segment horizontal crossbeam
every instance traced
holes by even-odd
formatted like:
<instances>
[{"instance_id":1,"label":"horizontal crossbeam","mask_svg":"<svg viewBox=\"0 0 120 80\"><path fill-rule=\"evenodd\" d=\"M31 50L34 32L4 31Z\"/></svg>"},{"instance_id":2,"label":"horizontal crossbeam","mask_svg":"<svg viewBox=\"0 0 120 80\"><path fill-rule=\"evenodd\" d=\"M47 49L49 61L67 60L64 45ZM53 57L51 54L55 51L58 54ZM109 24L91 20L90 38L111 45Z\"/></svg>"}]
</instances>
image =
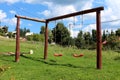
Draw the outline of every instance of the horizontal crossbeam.
<instances>
[{"instance_id":1,"label":"horizontal crossbeam","mask_svg":"<svg viewBox=\"0 0 120 80\"><path fill-rule=\"evenodd\" d=\"M38 22L46 23L46 20L39 19L27 17L25 16L15 15L15 17L18 17L22 19L30 20Z\"/></svg>"},{"instance_id":2,"label":"horizontal crossbeam","mask_svg":"<svg viewBox=\"0 0 120 80\"><path fill-rule=\"evenodd\" d=\"M45 20L47 21L47 22L61 19L70 17L84 14L95 12L99 11L104 10L104 7L97 7L99 8L95 8L86 10L73 13L64 15L51 18Z\"/></svg>"}]
</instances>

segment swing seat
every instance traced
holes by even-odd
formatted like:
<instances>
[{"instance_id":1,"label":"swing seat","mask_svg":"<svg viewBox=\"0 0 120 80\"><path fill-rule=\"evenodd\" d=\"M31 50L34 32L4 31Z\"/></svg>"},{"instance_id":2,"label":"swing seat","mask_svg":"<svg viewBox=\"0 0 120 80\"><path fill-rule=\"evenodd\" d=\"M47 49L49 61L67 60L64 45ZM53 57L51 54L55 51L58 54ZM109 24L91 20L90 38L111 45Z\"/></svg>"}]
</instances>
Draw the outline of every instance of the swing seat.
<instances>
[{"instance_id":1,"label":"swing seat","mask_svg":"<svg viewBox=\"0 0 120 80\"><path fill-rule=\"evenodd\" d=\"M84 54L73 54L73 57L80 57L84 56Z\"/></svg>"},{"instance_id":2,"label":"swing seat","mask_svg":"<svg viewBox=\"0 0 120 80\"><path fill-rule=\"evenodd\" d=\"M64 56L60 53L61 54L56 53L55 52L54 56L59 57L60 56Z\"/></svg>"}]
</instances>

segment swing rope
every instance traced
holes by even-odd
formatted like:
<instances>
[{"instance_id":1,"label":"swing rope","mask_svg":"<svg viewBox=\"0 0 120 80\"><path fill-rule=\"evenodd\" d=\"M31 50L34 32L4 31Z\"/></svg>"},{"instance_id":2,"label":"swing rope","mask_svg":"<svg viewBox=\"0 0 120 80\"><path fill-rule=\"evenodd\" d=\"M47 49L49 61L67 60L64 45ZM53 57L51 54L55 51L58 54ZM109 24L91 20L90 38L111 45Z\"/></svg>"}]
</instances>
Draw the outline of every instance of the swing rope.
<instances>
[{"instance_id":1,"label":"swing rope","mask_svg":"<svg viewBox=\"0 0 120 80\"><path fill-rule=\"evenodd\" d=\"M79 54L74 53L73 56L74 57L76 58L84 56L85 55L81 53ZM83 14L81 17L81 28L83 25ZM75 20L75 16L74 19L74 27L76 25Z\"/></svg>"},{"instance_id":2,"label":"swing rope","mask_svg":"<svg viewBox=\"0 0 120 80\"><path fill-rule=\"evenodd\" d=\"M60 53L56 53L55 51L54 56L57 57L64 56ZM56 42L56 30L57 22L55 20L55 44Z\"/></svg>"},{"instance_id":3,"label":"swing rope","mask_svg":"<svg viewBox=\"0 0 120 80\"><path fill-rule=\"evenodd\" d=\"M55 21L55 45L56 43L56 29L57 23L55 19Z\"/></svg>"}]
</instances>

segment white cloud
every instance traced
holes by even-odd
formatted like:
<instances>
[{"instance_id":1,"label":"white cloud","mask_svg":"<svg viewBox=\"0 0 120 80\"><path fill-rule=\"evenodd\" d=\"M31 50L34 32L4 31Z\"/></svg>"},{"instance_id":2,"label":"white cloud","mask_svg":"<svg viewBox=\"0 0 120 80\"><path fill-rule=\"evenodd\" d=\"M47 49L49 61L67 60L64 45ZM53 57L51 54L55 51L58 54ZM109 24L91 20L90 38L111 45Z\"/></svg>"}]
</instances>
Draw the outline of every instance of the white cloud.
<instances>
[{"instance_id":1,"label":"white cloud","mask_svg":"<svg viewBox=\"0 0 120 80\"><path fill-rule=\"evenodd\" d=\"M82 25L73 25L73 23L69 23L68 25L68 29L70 32L70 36L74 38L77 37L77 36L79 32L82 27Z\"/></svg>"},{"instance_id":2,"label":"white cloud","mask_svg":"<svg viewBox=\"0 0 120 80\"><path fill-rule=\"evenodd\" d=\"M16 25L17 20L15 19L17 18L10 18L12 19L7 18L9 19L4 19L3 22L7 24L8 26L8 24L11 25Z\"/></svg>"},{"instance_id":3,"label":"white cloud","mask_svg":"<svg viewBox=\"0 0 120 80\"><path fill-rule=\"evenodd\" d=\"M120 10L119 12L120 8L119 6L120 2L119 0L113 0L115 1L111 0L105 0L104 5L105 6L103 11L102 12L101 16L102 14L101 20L103 21L101 22L105 21L109 21L113 20L120 19ZM116 26L120 24L120 21L114 21L116 22L103 23L102 27L102 29L107 30L107 29L110 30L115 30L119 27L118 26ZM94 13L90 14L88 14L84 16L85 21L86 20L90 20L90 19L94 20L95 23L96 14ZM92 29L96 29L96 26L95 28L96 25L89 25L87 26L82 30L87 31L91 31ZM92 6L91 3L90 6Z\"/></svg>"},{"instance_id":4,"label":"white cloud","mask_svg":"<svg viewBox=\"0 0 120 80\"><path fill-rule=\"evenodd\" d=\"M24 0L24 2L33 4L34 3L36 2L37 4L38 0ZM40 2L41 2L41 1L40 0Z\"/></svg>"},{"instance_id":5,"label":"white cloud","mask_svg":"<svg viewBox=\"0 0 120 80\"><path fill-rule=\"evenodd\" d=\"M46 3L48 4L48 10L46 10L42 12L41 12L45 17L50 18L48 17L53 17L62 15L67 14L78 11L79 10L85 9L89 9L92 8L92 4L93 0L89 0L88 2L88 0L86 1L76 0L78 1L71 0L71 2L70 2L66 0L67 1L60 0L56 0L52 3L48 3L50 2ZM81 29L82 25L77 25L75 26L74 27L72 31L71 29L71 36L73 37L77 37L78 34L80 29ZM66 20L70 23L74 24L74 17L69 17L71 18L64 19ZM95 15L94 14L90 14L86 16L85 19L89 19L95 17ZM75 17L75 22L77 23L79 18L77 17ZM91 27L88 27L88 31L89 29ZM48 0L50 1L52 0Z\"/></svg>"},{"instance_id":6,"label":"white cloud","mask_svg":"<svg viewBox=\"0 0 120 80\"><path fill-rule=\"evenodd\" d=\"M91 24L86 27L82 29L84 30L82 31L87 32L91 32L94 28L96 31L96 24Z\"/></svg>"},{"instance_id":7,"label":"white cloud","mask_svg":"<svg viewBox=\"0 0 120 80\"><path fill-rule=\"evenodd\" d=\"M0 10L0 18L1 22L7 23L5 24L8 25L8 24L11 25L16 25L16 18L10 18L12 19L8 18L7 19L7 14L2 10Z\"/></svg>"},{"instance_id":8,"label":"white cloud","mask_svg":"<svg viewBox=\"0 0 120 80\"><path fill-rule=\"evenodd\" d=\"M47 16L52 17L59 16L65 14L72 13L70 12L75 12L76 11L74 7L75 6L70 5L66 6L56 5L50 5L49 8L49 10L44 10L46 11L41 12L44 16L49 17Z\"/></svg>"},{"instance_id":9,"label":"white cloud","mask_svg":"<svg viewBox=\"0 0 120 80\"><path fill-rule=\"evenodd\" d=\"M45 10L42 12L38 12L38 14L41 14L47 17L48 17L52 14L51 13L49 10Z\"/></svg>"},{"instance_id":10,"label":"white cloud","mask_svg":"<svg viewBox=\"0 0 120 80\"><path fill-rule=\"evenodd\" d=\"M77 37L77 36L79 32L80 31L73 31L72 37L74 38Z\"/></svg>"},{"instance_id":11,"label":"white cloud","mask_svg":"<svg viewBox=\"0 0 120 80\"><path fill-rule=\"evenodd\" d=\"M120 6L120 1L118 0L113 0L115 1L111 0L105 0L107 8L102 12L102 21L106 21L113 20L120 19L120 10L119 12L120 9L119 4ZM120 24L119 22L110 22L112 23L108 23L113 26L116 25Z\"/></svg>"},{"instance_id":12,"label":"white cloud","mask_svg":"<svg viewBox=\"0 0 120 80\"><path fill-rule=\"evenodd\" d=\"M9 12L12 14L16 14L16 11L12 10Z\"/></svg>"},{"instance_id":13,"label":"white cloud","mask_svg":"<svg viewBox=\"0 0 120 80\"><path fill-rule=\"evenodd\" d=\"M39 12L40 16L41 14L45 16L45 18L48 18L62 15L78 11L88 9L93 8L93 3L95 0L75 0L77 1L71 0L0 0L0 4L2 2L4 2L12 4L20 1L23 2L31 4L40 4L48 7L49 8L41 12ZM118 0L106 0L104 1L104 5L103 5L103 0L98 0L98 1L96 0L96 2L95 6L97 4L102 4L104 7L105 5L105 9L106 10L102 11L102 19L101 17L102 21L104 21L113 20L119 18L120 18L119 15L120 17L120 6L119 8L120 1ZM93 19L95 22L96 15L95 13L91 13L91 14L84 15L83 18L85 23L87 23L89 20L89 24ZM96 28L95 25L90 25L86 26L83 30L88 31ZM1 11L0 10L0 19L4 19L3 18L5 19L7 17L6 13L5 13ZM72 16L71 18L65 19L65 20L69 22L73 22L74 20ZM13 20L11 21L14 25L15 24L14 19L7 19L4 21L9 22L11 22L8 20ZM111 25L116 25L120 24L120 22L115 22L113 23L107 23ZM75 18L76 23L79 22L81 25L80 20L80 19L78 20L78 18ZM82 27L78 26L74 26L76 27L74 28L79 30ZM10 13L14 14L17 12L13 11L10 11ZM2 13L3 16L1 16ZM78 31L74 32L77 33L77 32Z\"/></svg>"},{"instance_id":14,"label":"white cloud","mask_svg":"<svg viewBox=\"0 0 120 80\"><path fill-rule=\"evenodd\" d=\"M83 7L82 6L82 10L91 9L93 5L92 4L94 0L88 0L90 1L85 1L85 3Z\"/></svg>"},{"instance_id":15,"label":"white cloud","mask_svg":"<svg viewBox=\"0 0 120 80\"><path fill-rule=\"evenodd\" d=\"M113 20L117 18L116 15L113 15L113 12L112 8L108 7L110 8L108 8L102 12L102 21Z\"/></svg>"},{"instance_id":16,"label":"white cloud","mask_svg":"<svg viewBox=\"0 0 120 80\"><path fill-rule=\"evenodd\" d=\"M120 6L120 1L118 0L113 0L115 1L111 0L104 0L106 1L106 5L111 8L112 8L113 11L118 13L120 13L118 10L120 9L119 4ZM117 13L117 15L118 15L118 14ZM119 14L119 15L120 15L120 14Z\"/></svg>"},{"instance_id":17,"label":"white cloud","mask_svg":"<svg viewBox=\"0 0 120 80\"><path fill-rule=\"evenodd\" d=\"M6 3L11 4L21 1L19 0L0 0L0 3Z\"/></svg>"},{"instance_id":18,"label":"white cloud","mask_svg":"<svg viewBox=\"0 0 120 80\"><path fill-rule=\"evenodd\" d=\"M5 12L2 11L4 10L0 10L0 20L2 20L6 18L7 16Z\"/></svg>"},{"instance_id":19,"label":"white cloud","mask_svg":"<svg viewBox=\"0 0 120 80\"><path fill-rule=\"evenodd\" d=\"M28 26L32 26L33 25L29 23Z\"/></svg>"},{"instance_id":20,"label":"white cloud","mask_svg":"<svg viewBox=\"0 0 120 80\"><path fill-rule=\"evenodd\" d=\"M92 2L95 0L75 0L77 1L71 0L43 0L45 1L41 0L23 0L27 3L36 4L41 4L48 7L48 9L43 11L44 12L39 12L39 14L43 14L46 18L48 18L61 15L70 13L75 12L79 10L85 9L92 8ZM72 19L71 17L69 20Z\"/></svg>"}]
</instances>

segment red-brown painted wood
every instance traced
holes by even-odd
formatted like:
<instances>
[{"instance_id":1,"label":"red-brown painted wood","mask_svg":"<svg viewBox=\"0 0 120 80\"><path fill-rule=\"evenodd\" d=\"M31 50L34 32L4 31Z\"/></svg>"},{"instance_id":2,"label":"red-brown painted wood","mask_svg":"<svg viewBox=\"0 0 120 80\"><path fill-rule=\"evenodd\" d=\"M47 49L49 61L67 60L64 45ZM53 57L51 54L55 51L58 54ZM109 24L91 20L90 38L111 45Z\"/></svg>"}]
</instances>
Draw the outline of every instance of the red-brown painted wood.
<instances>
[{"instance_id":1,"label":"red-brown painted wood","mask_svg":"<svg viewBox=\"0 0 120 80\"><path fill-rule=\"evenodd\" d=\"M46 22L45 31L45 38L44 51L44 59L46 60L47 59L48 51L48 22Z\"/></svg>"},{"instance_id":2,"label":"red-brown painted wood","mask_svg":"<svg viewBox=\"0 0 120 80\"><path fill-rule=\"evenodd\" d=\"M20 54L20 39L19 41L20 37L20 19L21 18L17 17L17 21L16 32L16 46L15 59L16 62L19 62Z\"/></svg>"},{"instance_id":3,"label":"red-brown painted wood","mask_svg":"<svg viewBox=\"0 0 120 80\"><path fill-rule=\"evenodd\" d=\"M97 62L96 67L97 65L97 69L101 69L102 67L102 43L101 30L101 16L100 11L97 11L96 14L96 21L97 35Z\"/></svg>"}]
</instances>

